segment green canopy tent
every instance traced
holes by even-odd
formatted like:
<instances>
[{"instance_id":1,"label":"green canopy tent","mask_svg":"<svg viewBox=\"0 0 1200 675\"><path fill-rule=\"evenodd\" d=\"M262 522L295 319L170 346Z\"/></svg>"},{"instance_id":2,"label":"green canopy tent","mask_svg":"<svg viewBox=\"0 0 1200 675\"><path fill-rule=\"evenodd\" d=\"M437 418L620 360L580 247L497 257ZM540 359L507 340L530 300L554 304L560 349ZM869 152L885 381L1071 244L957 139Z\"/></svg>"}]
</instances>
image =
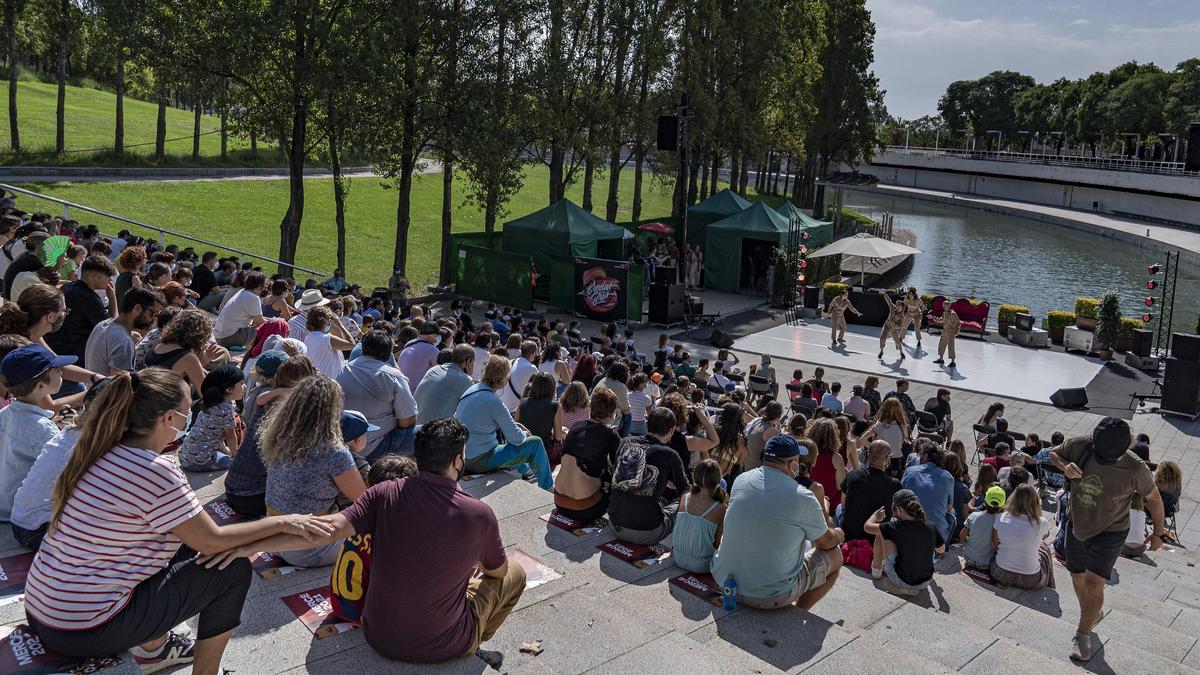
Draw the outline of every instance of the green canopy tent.
<instances>
[{"instance_id":1,"label":"green canopy tent","mask_svg":"<svg viewBox=\"0 0 1200 675\"><path fill-rule=\"evenodd\" d=\"M798 220L803 230L809 232L809 238L806 243L810 248L814 247L823 246L832 242L834 234L834 225L832 221L819 220L808 215L789 201L785 201L774 209L786 218Z\"/></svg>"},{"instance_id":2,"label":"green canopy tent","mask_svg":"<svg viewBox=\"0 0 1200 675\"><path fill-rule=\"evenodd\" d=\"M568 200L563 199L545 208L504 224L502 232L504 250L531 256L540 274L549 274L551 267L551 256L572 256L592 258L622 259L622 239L633 237L627 230L590 213Z\"/></svg>"},{"instance_id":3,"label":"green canopy tent","mask_svg":"<svg viewBox=\"0 0 1200 675\"><path fill-rule=\"evenodd\" d=\"M705 233L708 226L751 207L751 202L727 188L718 192L712 196L688 208L687 239L688 244L700 244L703 250L705 244Z\"/></svg>"},{"instance_id":4,"label":"green canopy tent","mask_svg":"<svg viewBox=\"0 0 1200 675\"><path fill-rule=\"evenodd\" d=\"M762 202L755 202L751 207L708 226L704 254L705 287L726 292L735 292L739 290L744 241L748 239L767 242L779 246L786 246L789 233L789 219Z\"/></svg>"}]
</instances>

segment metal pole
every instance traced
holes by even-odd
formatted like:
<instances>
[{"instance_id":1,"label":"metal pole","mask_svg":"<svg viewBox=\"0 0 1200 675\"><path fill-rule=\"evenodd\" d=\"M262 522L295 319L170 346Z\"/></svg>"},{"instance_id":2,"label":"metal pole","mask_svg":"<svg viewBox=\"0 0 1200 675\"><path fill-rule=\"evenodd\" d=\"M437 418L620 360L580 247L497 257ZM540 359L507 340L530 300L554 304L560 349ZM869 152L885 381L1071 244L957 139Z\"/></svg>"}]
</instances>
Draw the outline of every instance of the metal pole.
<instances>
[{"instance_id":1,"label":"metal pole","mask_svg":"<svg viewBox=\"0 0 1200 675\"><path fill-rule=\"evenodd\" d=\"M940 137L940 127L938 127L935 131L935 148L933 149L937 150L939 145Z\"/></svg>"},{"instance_id":2,"label":"metal pole","mask_svg":"<svg viewBox=\"0 0 1200 675\"><path fill-rule=\"evenodd\" d=\"M679 258L679 271L684 280L688 279L687 256L688 239L687 234L688 208L688 178L687 153L689 141L688 116L688 95L686 90L681 93L680 106L679 139L679 147L680 165L679 172L680 190L680 220L681 254Z\"/></svg>"}]
</instances>

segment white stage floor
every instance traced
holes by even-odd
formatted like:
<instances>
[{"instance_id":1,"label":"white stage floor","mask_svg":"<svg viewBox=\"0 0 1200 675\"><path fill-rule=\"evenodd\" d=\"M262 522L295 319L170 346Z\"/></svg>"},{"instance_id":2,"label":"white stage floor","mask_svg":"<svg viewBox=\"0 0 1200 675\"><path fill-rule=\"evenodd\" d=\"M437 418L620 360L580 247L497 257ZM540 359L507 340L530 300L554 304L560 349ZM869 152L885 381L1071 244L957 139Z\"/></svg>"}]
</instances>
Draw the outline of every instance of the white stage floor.
<instances>
[{"instance_id":1,"label":"white stage floor","mask_svg":"<svg viewBox=\"0 0 1200 675\"><path fill-rule=\"evenodd\" d=\"M850 326L846 334L847 343L831 350L829 322L809 320L802 325L783 325L737 339L734 349L875 374L888 378L904 377L911 380L1048 404L1052 393L1061 388L1085 387L1103 367L1099 359L1041 349L1031 349L1005 344L995 344L971 337L960 337L956 340L957 368L951 369L935 364L938 335L924 334L921 352L916 351L915 338L910 330L905 341L905 360L900 363L893 341L886 346L883 363L878 358L878 327ZM782 381L787 373L777 373Z\"/></svg>"}]
</instances>

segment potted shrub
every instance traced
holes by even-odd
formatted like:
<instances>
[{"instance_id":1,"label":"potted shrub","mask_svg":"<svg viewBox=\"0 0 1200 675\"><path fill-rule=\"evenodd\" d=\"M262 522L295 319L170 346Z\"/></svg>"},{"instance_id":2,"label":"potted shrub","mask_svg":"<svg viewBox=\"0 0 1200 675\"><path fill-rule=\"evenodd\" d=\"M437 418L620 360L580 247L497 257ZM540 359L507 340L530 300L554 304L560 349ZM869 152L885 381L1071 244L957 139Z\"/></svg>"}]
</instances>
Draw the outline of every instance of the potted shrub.
<instances>
[{"instance_id":1,"label":"potted shrub","mask_svg":"<svg viewBox=\"0 0 1200 675\"><path fill-rule=\"evenodd\" d=\"M1070 312L1054 310L1049 312L1045 324L1050 336L1051 341L1055 344L1060 345L1063 343L1065 327L1076 325L1076 315Z\"/></svg>"},{"instance_id":2,"label":"potted shrub","mask_svg":"<svg viewBox=\"0 0 1200 675\"><path fill-rule=\"evenodd\" d=\"M827 308L830 301L836 297L841 293L848 288L847 284L836 282L826 282L823 287L823 293L824 303Z\"/></svg>"},{"instance_id":3,"label":"potted shrub","mask_svg":"<svg viewBox=\"0 0 1200 675\"><path fill-rule=\"evenodd\" d=\"M1098 324L1098 311L1100 303L1099 299L1087 297L1080 297L1076 299L1075 308L1076 326L1082 330L1096 331Z\"/></svg>"},{"instance_id":4,"label":"potted shrub","mask_svg":"<svg viewBox=\"0 0 1200 675\"><path fill-rule=\"evenodd\" d=\"M1126 352L1132 348L1134 331L1145 328L1145 324L1142 320L1137 318L1124 317L1120 319L1120 324L1117 341L1114 347L1117 352Z\"/></svg>"},{"instance_id":5,"label":"potted shrub","mask_svg":"<svg viewBox=\"0 0 1200 675\"><path fill-rule=\"evenodd\" d=\"M1015 316L1019 313L1027 313L1030 311L1028 307L1009 304L1002 304L998 310L997 317L1000 335L1006 336L1008 328L1015 323Z\"/></svg>"},{"instance_id":6,"label":"potted shrub","mask_svg":"<svg viewBox=\"0 0 1200 675\"><path fill-rule=\"evenodd\" d=\"M1096 350L1099 356L1107 360L1112 358L1113 349L1119 336L1121 322L1119 302L1119 296L1116 291L1111 290L1106 292L1099 302L1097 313Z\"/></svg>"}]
</instances>

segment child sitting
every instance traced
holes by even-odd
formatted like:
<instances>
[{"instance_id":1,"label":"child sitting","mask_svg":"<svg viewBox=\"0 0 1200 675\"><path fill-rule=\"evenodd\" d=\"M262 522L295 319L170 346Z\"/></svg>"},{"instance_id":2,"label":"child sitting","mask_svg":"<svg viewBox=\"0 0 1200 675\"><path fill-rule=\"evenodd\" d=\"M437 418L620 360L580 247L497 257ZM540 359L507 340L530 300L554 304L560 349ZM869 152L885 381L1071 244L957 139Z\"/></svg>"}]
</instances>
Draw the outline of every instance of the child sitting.
<instances>
[{"instance_id":1,"label":"child sitting","mask_svg":"<svg viewBox=\"0 0 1200 675\"><path fill-rule=\"evenodd\" d=\"M360 625L371 568L372 533L363 533L347 538L333 568L331 584L332 593L331 602L333 613L343 620ZM418 472L413 458L389 453L376 462L369 471L367 481L369 487L392 480L414 476Z\"/></svg>"},{"instance_id":2,"label":"child sitting","mask_svg":"<svg viewBox=\"0 0 1200 675\"><path fill-rule=\"evenodd\" d=\"M714 459L704 459L693 467L693 487L681 499L673 537L674 545L673 560L679 568L698 573L709 573L716 548L720 543L722 527L727 505L727 494L723 486L720 467Z\"/></svg>"},{"instance_id":3,"label":"child sitting","mask_svg":"<svg viewBox=\"0 0 1200 675\"><path fill-rule=\"evenodd\" d=\"M640 435L646 433L646 422L647 416L653 407L653 402L650 396L645 392L649 379L645 373L639 373L633 377L628 397L631 414L630 435Z\"/></svg>"},{"instance_id":4,"label":"child sitting","mask_svg":"<svg viewBox=\"0 0 1200 675\"><path fill-rule=\"evenodd\" d=\"M984 495L984 509L972 512L967 518L962 531L966 542L963 550L965 567L981 571L989 571L995 548L992 533L996 518L1006 504L1006 495L1004 490L998 486L994 485L987 489Z\"/></svg>"},{"instance_id":5,"label":"child sitting","mask_svg":"<svg viewBox=\"0 0 1200 675\"><path fill-rule=\"evenodd\" d=\"M243 371L230 363L213 370L206 375L202 384L202 409L180 447L179 454L181 467L187 471L204 472L228 469L233 461L233 456L241 442L241 434L244 428L235 410L234 401L242 398L245 386Z\"/></svg>"},{"instance_id":6,"label":"child sitting","mask_svg":"<svg viewBox=\"0 0 1200 675\"><path fill-rule=\"evenodd\" d=\"M927 521L918 497L911 490L901 489L894 494L892 501L893 519L885 521L886 517L885 511L881 506L864 525L864 531L875 536L872 578L879 579L885 572L891 585L890 592L900 595L915 596L931 582L934 573L933 556L935 552L941 553L944 549L944 541L937 529Z\"/></svg>"}]
</instances>

